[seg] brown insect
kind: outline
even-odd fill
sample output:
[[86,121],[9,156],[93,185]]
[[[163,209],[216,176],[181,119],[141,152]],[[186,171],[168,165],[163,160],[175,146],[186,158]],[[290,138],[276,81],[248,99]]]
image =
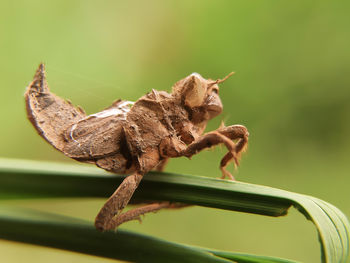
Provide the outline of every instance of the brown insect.
[[109,107],[98,113],[87,116],[80,107],[74,107],[70,102],[63,99],[50,92],[46,81],[44,64],[41,64],[37,70],[33,80],[28,87],[25,95],[27,115],[39,134],[53,146],[67,156],[81,162],[92,163],[103,169],[114,173],[129,174],[101,209],[95,220],[95,227],[101,231],[114,229],[124,222],[139,218],[143,214],[161,209],[182,206],[167,202],[155,203],[133,209],[124,213],[120,213],[128,203],[144,174],[153,169],[163,170],[169,158],[185,156],[189,158],[204,149],[223,143],[229,151],[221,160],[220,167],[222,174],[222,178],[228,177],[234,181],[233,177],[225,168],[232,160],[237,166],[240,154],[246,148],[249,134],[246,128],[241,125],[234,125],[226,127],[221,127],[216,130],[203,134],[208,121],[221,113],[223,108],[220,98],[218,94],[219,90],[218,84],[226,80],[231,74],[223,79],[213,80],[205,79],[196,72],[174,84],[171,93],[154,90],[142,97],[134,103],[129,101],[117,100]]

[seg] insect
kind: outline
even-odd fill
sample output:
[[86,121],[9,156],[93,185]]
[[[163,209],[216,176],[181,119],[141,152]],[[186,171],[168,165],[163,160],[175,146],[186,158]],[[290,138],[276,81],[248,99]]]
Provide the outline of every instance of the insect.
[[124,222],[137,219],[143,214],[165,208],[178,207],[168,202],[154,203],[122,213],[123,208],[127,205],[144,174],[153,169],[163,170],[169,158],[185,156],[189,158],[203,150],[219,144],[224,144],[228,150],[227,154],[222,158],[220,165],[223,178],[227,177],[234,180],[233,176],[226,170],[226,166],[232,161],[238,166],[240,154],[246,149],[249,133],[243,125],[222,126],[212,132],[204,133],[208,121],[221,113],[223,108],[219,95],[219,89],[218,84],[226,80],[231,74],[223,79],[214,80],[204,79],[201,75],[194,73],[174,84],[171,93],[154,90],[143,96],[134,103],[129,101],[117,100],[110,106],[99,113],[88,115],[80,108],[50,92],[47,84],[44,65],[40,64],[32,81],[27,88],[25,96],[27,114],[29,119],[39,134],[54,147],[69,157],[81,162],[94,164],[101,168],[111,172],[128,175],[102,208],[95,219],[95,227],[101,231],[112,230]]

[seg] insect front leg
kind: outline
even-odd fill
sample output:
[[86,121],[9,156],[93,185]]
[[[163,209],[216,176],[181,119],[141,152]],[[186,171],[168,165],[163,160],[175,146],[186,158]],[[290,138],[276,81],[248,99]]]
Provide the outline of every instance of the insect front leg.
[[235,150],[237,155],[236,159],[232,153],[233,152],[228,152],[222,159],[220,164],[220,168],[222,172],[222,178],[223,180],[226,176],[228,177],[232,180],[234,180],[233,176],[226,170],[226,167],[232,159],[234,159],[236,164],[237,165],[238,165],[237,158],[239,159],[241,153],[247,148],[249,133],[246,127],[241,125],[231,125],[231,126],[220,128],[217,131],[232,140],[234,140],[238,139],[238,142],[236,143]]
[[[188,146],[186,150],[181,154],[186,157],[190,158],[194,155],[203,150],[222,143],[225,145],[229,152],[232,156],[236,164],[238,164],[238,160],[235,148],[235,144],[231,139],[224,135],[216,131],[214,131],[206,134],[200,137]],[[234,180],[234,178],[224,167],[220,170],[222,170],[223,176],[227,176],[232,180]]]
[[[232,125],[234,126],[224,127],[212,132],[210,132],[200,137],[188,146],[186,150],[181,154],[189,158],[204,149],[223,143],[229,151],[223,158],[221,162],[220,166],[223,176],[223,178],[228,177],[232,180],[235,180],[231,173],[226,170],[226,167],[231,160],[234,160],[235,164],[239,166],[239,157],[240,153],[244,150],[247,144],[249,134],[247,130],[244,126],[238,125]],[[236,143],[232,142],[236,139],[240,140]]]
[[249,133],[246,127],[242,125],[231,125],[231,126],[220,128],[216,131],[232,140],[240,139],[239,140],[236,145],[236,149],[237,155],[241,153],[246,149],[248,141],[249,135]]

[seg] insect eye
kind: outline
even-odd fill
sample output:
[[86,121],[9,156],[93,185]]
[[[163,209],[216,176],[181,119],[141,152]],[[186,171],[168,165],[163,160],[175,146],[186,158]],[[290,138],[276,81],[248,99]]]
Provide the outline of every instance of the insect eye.
[[217,91],[219,90],[214,88],[212,91],[214,93],[218,94],[219,91]]

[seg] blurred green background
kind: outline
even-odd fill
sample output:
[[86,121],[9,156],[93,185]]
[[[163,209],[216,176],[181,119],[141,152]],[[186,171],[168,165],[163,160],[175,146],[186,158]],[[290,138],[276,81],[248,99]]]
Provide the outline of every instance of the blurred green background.
[[[238,180],[271,186],[315,196],[334,204],[349,216],[350,124],[350,38],[349,1],[232,1],[228,0],[210,1],[72,1],[0,1],[0,48],[1,104],[0,156],[75,163],[55,150],[39,137],[26,119],[23,94],[39,63],[46,62],[49,85],[53,92],[83,107],[89,113],[96,113],[119,98],[135,100],[153,88],[169,91],[173,83],[193,72],[198,72],[207,78],[221,78],[233,70],[237,74],[222,84],[220,92],[225,112],[210,123],[208,130],[216,129],[223,119],[227,125],[242,123],[251,131],[249,149],[235,175]],[[319,262],[319,247],[315,227],[292,208],[288,217],[272,218],[196,207],[174,211],[164,211],[147,216],[142,224],[131,222],[121,227],[179,242],[227,250],[278,256],[308,262]],[[4,241],[0,241],[0,251],[2,262],[82,262],[111,262],[113,261],[74,253]],[[11,201],[13,205],[29,207],[85,218],[92,221],[104,200],[59,200]],[[226,150],[220,148],[199,154],[190,161],[183,158],[171,160],[167,171],[216,177],[220,176],[218,165]]]

